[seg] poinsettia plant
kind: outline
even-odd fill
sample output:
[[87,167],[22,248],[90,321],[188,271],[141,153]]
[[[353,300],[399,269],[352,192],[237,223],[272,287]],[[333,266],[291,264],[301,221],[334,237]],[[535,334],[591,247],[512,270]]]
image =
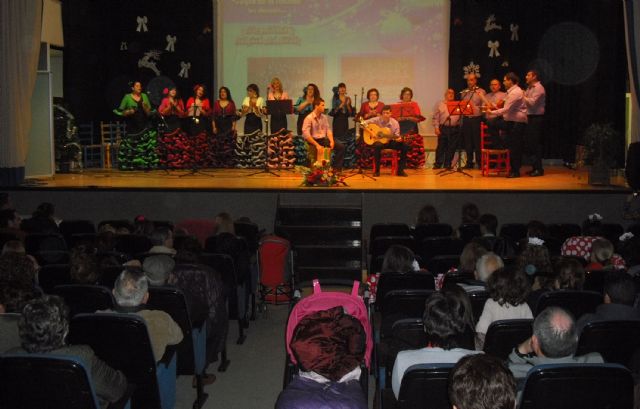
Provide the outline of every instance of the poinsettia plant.
[[329,161],[323,160],[324,161],[314,163],[309,167],[296,166],[296,169],[303,174],[303,178],[301,186],[314,187],[346,186],[344,178],[339,176],[331,167]]

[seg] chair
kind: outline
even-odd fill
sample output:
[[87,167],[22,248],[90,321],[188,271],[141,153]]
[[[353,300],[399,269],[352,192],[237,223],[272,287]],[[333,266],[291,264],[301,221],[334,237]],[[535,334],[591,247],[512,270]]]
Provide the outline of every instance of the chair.
[[381,338],[386,336],[390,333],[393,323],[400,319],[409,318],[422,317],[427,299],[436,291],[425,289],[403,289],[401,290],[392,290],[386,293],[383,298],[377,297],[377,303],[379,299],[381,304],[377,306],[381,316],[381,323],[380,334]]
[[551,291],[544,293],[539,299],[535,311],[534,316],[536,316],[547,307],[552,306],[560,307],[570,312],[576,320],[586,313],[593,313],[597,307],[602,303],[602,295],[596,292],[588,291],[564,290],[557,291]]
[[[382,149],[381,152],[380,163],[380,167],[386,164],[391,165],[391,175],[397,175],[399,160],[398,150],[392,149]],[[375,161],[373,161],[373,173],[380,171],[376,167]]]
[[548,224],[547,227],[549,235],[556,238],[562,242],[563,242],[570,237],[581,236],[581,229],[580,225],[572,223],[555,223],[553,224]]
[[490,297],[488,291],[472,291],[468,293],[470,300],[472,308],[474,319],[474,323],[477,323],[483,311],[485,303]]
[[480,237],[482,233],[481,232],[480,225],[476,223],[471,223],[469,224],[462,224],[458,229],[459,234],[461,239],[465,244],[468,243],[477,237]]
[[116,229],[122,228],[126,228],[129,232],[133,232],[134,228],[133,224],[129,220],[123,219],[119,219],[117,220],[106,220],[99,222],[98,226],[98,230],[100,230],[103,226],[108,224]]
[[433,257],[430,260],[426,262],[426,269],[435,276],[446,273],[453,268],[457,267],[459,263],[459,256],[453,255],[442,255]]
[[59,225],[60,231],[64,238],[67,243],[71,243],[71,239],[74,234],[95,234],[96,230],[95,226],[92,221],[88,220],[63,220]]
[[214,220],[204,219],[189,219],[178,222],[175,226],[175,230],[182,230],[186,231],[188,235],[194,236],[197,238],[201,245],[205,246],[204,245],[206,238],[214,234],[216,229],[216,225]]
[[180,327],[183,333],[183,341],[177,345],[177,375],[195,375],[197,384],[197,396],[192,408],[198,409],[203,406],[208,397],[203,388],[203,377],[206,365],[206,342],[207,334],[205,321],[198,329],[193,327],[185,296],[179,289],[170,287],[149,287],[149,300],[146,305],[150,308],[161,310],[169,314]]
[[615,223],[603,223],[600,227],[601,231],[601,235],[615,245],[619,241],[619,237],[624,233],[624,229],[622,225]]
[[475,275],[471,272],[456,270],[457,271],[446,272],[444,276],[442,287],[444,288],[450,285],[459,284],[465,284],[470,281],[475,280]]
[[369,252],[372,258],[382,255],[384,255],[389,248],[394,245],[401,245],[413,250],[415,249],[415,242],[412,236],[378,236],[370,242],[369,248]]
[[34,254],[45,251],[68,251],[66,243],[64,239],[61,235],[44,233],[31,233],[26,236],[24,244],[26,253],[29,254]]
[[72,284],[70,273],[70,266],[67,264],[53,264],[49,265],[45,265],[41,267],[37,274],[37,282],[39,287],[46,293],[51,293],[51,292],[55,286],[62,285]]
[[424,238],[429,237],[448,237],[453,235],[453,229],[451,225],[446,223],[430,223],[426,224],[419,224],[415,226],[413,231],[413,235],[417,244],[421,243]]
[[[389,292],[397,290],[428,290],[435,291],[435,286],[433,275],[427,272],[409,272],[405,273],[389,272],[385,272],[380,275],[379,281],[377,286],[376,295],[376,300],[384,300]],[[380,305],[376,304],[377,309],[380,310]],[[418,316],[423,316],[420,313]]]
[[417,252],[426,264],[432,258],[436,256],[447,255],[460,255],[465,244],[460,239],[449,237],[426,237],[420,244]]
[[584,291],[592,291],[604,294],[605,275],[606,276],[608,271],[600,270],[592,270],[590,271],[585,271],[585,281],[583,287]]
[[[384,388],[390,381],[395,360],[399,351],[422,348],[427,345],[427,339],[422,319],[415,317],[413,318],[403,318],[395,321],[391,326],[391,330],[382,337],[382,335],[379,343],[376,344],[376,371],[379,375],[380,388]],[[381,345],[384,345],[384,355],[379,350]]]
[[78,124],[78,138],[83,149],[83,153],[82,157],[83,163],[83,168],[99,167],[103,167],[103,156],[104,154],[102,145],[96,141],[94,141],[94,126],[92,122]]
[[78,314],[70,320],[68,342],[72,344],[87,344],[92,348],[98,357],[114,369],[120,370],[126,375],[128,382],[137,385],[132,398],[132,408],[157,408],[166,409],[173,408],[175,401],[176,360],[175,353],[168,349],[165,357],[170,358],[167,365],[163,361],[156,364],[145,322],[142,318],[132,314],[98,313],[100,314]]
[[84,245],[92,247],[96,246],[98,236],[97,233],[79,233],[70,235],[69,239],[65,239],[69,247],[69,248],[73,248],[79,245]]
[[57,286],[53,288],[52,293],[62,297],[70,310],[70,316],[72,317],[80,313],[93,313],[100,310],[106,310],[113,309],[115,302],[112,293],[108,288],[94,285],[71,284]]
[[607,363],[616,363],[630,368],[631,361],[634,354],[640,347],[640,321],[600,321],[588,323],[583,329],[579,336],[578,346],[576,355],[582,355],[591,352],[597,352],[601,354]]
[[[396,403],[391,389],[385,390],[384,408],[413,409],[450,409],[451,405],[449,401],[448,390],[448,383],[449,375],[455,364],[417,364],[411,366],[406,370],[401,383],[398,399]],[[389,403],[395,403],[391,406]]]
[[118,121],[116,122],[106,122],[100,121],[100,130],[101,142],[103,149],[103,167],[109,169],[116,165],[117,165],[117,155],[122,138],[125,134],[125,124]]
[[100,277],[97,282],[98,285],[103,286],[110,289],[113,289],[116,280],[125,268],[121,265],[117,265],[113,266],[104,266],[100,268]]
[[374,223],[371,227],[369,238],[370,244],[376,238],[380,236],[411,236],[411,230],[407,224],[403,223]]
[[70,264],[70,253],[65,250],[55,250],[53,251],[43,251],[37,252],[32,254],[41,266],[53,264]]
[[512,349],[532,336],[532,319],[513,319],[511,320],[500,320],[492,322],[489,327],[485,336],[483,351],[487,354],[497,357],[504,361],[506,361]]
[[70,356],[60,356],[41,354],[9,354],[0,356],[0,408],[32,408],[99,409],[100,405],[94,391],[90,374],[80,360]]
[[631,373],[625,368],[616,364],[554,364],[550,365],[539,365],[530,370],[524,382],[524,386],[518,408],[523,409],[628,409],[633,407],[633,393],[634,387]]
[[122,235],[117,235],[115,238],[115,250],[132,256],[135,255],[145,253],[149,251],[153,245],[151,241],[148,237],[142,235],[130,234],[124,234]]
[[243,222],[235,221],[234,226],[235,234],[239,237],[241,237],[245,239],[248,245],[249,249],[252,253],[256,252],[258,249],[260,238],[260,230],[257,224],[252,222]]
[[520,240],[527,237],[527,225],[522,223],[506,223],[501,226],[499,236],[501,237],[508,238],[512,243],[516,243]]
[[511,170],[510,165],[510,153],[509,149],[496,149],[491,146],[495,143],[488,140],[487,125],[481,122],[480,131],[481,165],[482,176],[497,175],[501,173],[509,174]]
[[276,236],[266,236],[260,241],[257,254],[259,277],[259,287],[261,303],[266,312],[266,303],[276,304],[289,303],[293,295],[294,282],[293,271],[293,254],[292,254],[289,241]]

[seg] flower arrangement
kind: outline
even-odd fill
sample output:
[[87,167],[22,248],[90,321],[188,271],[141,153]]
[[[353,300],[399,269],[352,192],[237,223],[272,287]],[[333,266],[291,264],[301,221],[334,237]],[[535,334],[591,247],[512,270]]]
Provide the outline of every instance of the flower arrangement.
[[330,167],[330,162],[326,160],[316,162],[309,167],[296,166],[296,170],[303,174],[303,178],[301,186],[314,187],[346,186],[346,184],[343,177],[339,177],[337,173]]

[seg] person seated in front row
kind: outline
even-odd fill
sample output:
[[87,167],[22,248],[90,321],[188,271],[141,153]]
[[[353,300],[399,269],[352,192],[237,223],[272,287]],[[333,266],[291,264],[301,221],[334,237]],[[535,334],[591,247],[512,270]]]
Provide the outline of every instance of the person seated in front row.
[[575,356],[578,344],[578,332],[573,318],[568,312],[559,307],[549,307],[542,311],[535,319],[533,323],[533,335],[528,339],[513,349],[508,358],[509,368],[514,375],[516,379],[524,379],[531,368],[537,365],[546,364],[589,363],[604,363],[603,358],[599,353],[595,352],[579,356]]
[[334,140],[333,132],[328,123],[327,116],[324,114],[325,110],[325,101],[321,98],[316,98],[313,103],[313,110],[304,120],[302,127],[302,133],[309,146],[310,154],[311,158],[318,158],[318,153],[323,151],[324,148],[328,147],[334,151],[333,167],[338,173],[342,171],[345,150],[345,146],[339,141]]
[[399,352],[396,358],[392,375],[392,388],[394,395],[398,398],[403,377],[407,369],[412,365],[426,363],[455,363],[461,358],[466,355],[480,353],[477,351],[461,348],[459,343],[463,336],[466,328],[465,311],[458,298],[451,294],[436,292],[427,300],[423,318],[423,323],[426,334],[427,344],[424,348],[416,350],[407,350]]
[[[382,149],[396,149],[399,153],[400,157],[398,165],[397,176],[408,176],[404,171],[406,164],[406,159],[408,148],[406,144],[404,144],[400,135],[400,126],[397,120],[391,117],[392,111],[390,106],[385,105],[382,110],[382,114],[364,121],[365,125],[373,124],[377,125],[381,128],[386,129],[392,139],[386,144],[377,141],[373,143],[374,151],[375,171],[374,176],[380,176],[380,169],[381,153]],[[372,137],[377,137],[377,134]]]

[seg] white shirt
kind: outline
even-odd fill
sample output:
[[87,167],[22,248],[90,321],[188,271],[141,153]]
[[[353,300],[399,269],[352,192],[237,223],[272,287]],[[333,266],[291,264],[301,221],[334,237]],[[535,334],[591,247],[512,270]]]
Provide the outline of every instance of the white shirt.
[[527,303],[525,302],[517,306],[506,303],[501,306],[499,303],[492,299],[488,299],[485,304],[483,311],[476,326],[476,332],[479,333],[486,334],[489,326],[493,321],[512,319],[532,319],[533,315]]

